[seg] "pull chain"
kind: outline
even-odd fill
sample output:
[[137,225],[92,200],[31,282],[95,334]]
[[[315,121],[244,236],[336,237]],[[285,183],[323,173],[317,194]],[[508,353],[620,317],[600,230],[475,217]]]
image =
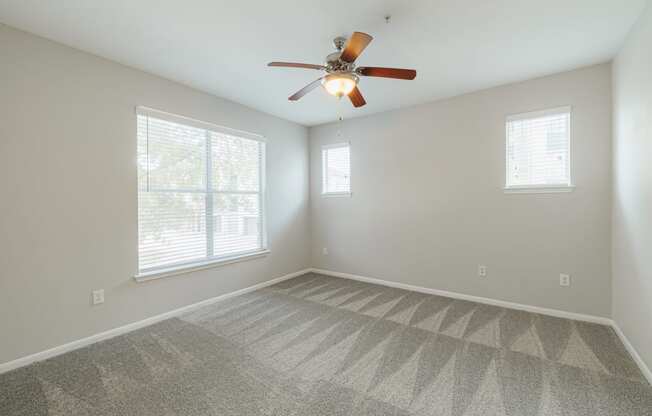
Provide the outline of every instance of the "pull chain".
[[343,120],[342,109],[342,96],[338,97],[337,112],[337,123],[336,136],[338,140],[342,138],[342,124]]

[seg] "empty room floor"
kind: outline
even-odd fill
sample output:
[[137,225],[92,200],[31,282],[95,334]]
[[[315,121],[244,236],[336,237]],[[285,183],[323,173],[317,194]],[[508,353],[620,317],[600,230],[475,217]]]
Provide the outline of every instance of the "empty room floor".
[[649,415],[652,408],[652,390],[610,327],[579,322],[326,276],[309,274],[206,307],[194,312],[39,363],[0,376],[0,415],[7,415],[385,415],[592,415]]

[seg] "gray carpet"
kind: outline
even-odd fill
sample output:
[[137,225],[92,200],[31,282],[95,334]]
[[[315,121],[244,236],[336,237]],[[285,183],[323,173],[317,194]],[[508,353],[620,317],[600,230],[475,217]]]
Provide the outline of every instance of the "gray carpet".
[[0,415],[219,415],[223,416],[290,415],[354,415],[395,416],[410,415],[483,416],[500,415],[519,416],[534,415],[559,416],[652,415],[652,391],[611,328],[318,275],[305,275],[250,294],[234,298],[158,324],[0,376]]

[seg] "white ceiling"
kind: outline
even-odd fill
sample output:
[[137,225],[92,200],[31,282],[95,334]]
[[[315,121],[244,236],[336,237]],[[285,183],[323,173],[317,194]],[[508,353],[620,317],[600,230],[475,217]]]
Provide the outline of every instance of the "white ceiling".
[[[314,125],[336,120],[340,110],[345,118],[369,114],[607,61],[614,56],[630,28],[645,6],[647,0],[412,0],[408,1],[392,0],[183,0],[0,0],[0,22],[182,83],[268,113],[306,125]],[[298,102],[288,102],[287,97],[319,76],[319,72],[310,70],[267,68],[266,63],[273,60],[319,63],[332,51],[332,37],[363,30],[376,38],[358,60],[359,65],[417,68],[417,80],[409,81],[363,78],[359,86],[369,104],[360,109],[354,109],[347,100],[340,102],[319,88]],[[387,25],[383,17],[392,14],[391,22]]]

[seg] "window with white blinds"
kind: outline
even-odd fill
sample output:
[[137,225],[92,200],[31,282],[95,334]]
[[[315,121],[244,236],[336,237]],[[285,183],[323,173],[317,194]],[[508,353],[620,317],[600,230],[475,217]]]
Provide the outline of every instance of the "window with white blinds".
[[322,147],[322,172],[323,184],[322,195],[350,195],[351,190],[350,179],[350,145],[347,143],[340,143],[336,144],[326,145]]
[[572,188],[571,177],[570,142],[571,120],[571,107],[564,107],[506,117],[506,189],[557,188]]
[[262,137],[140,107],[137,112],[138,197],[138,260],[139,274],[227,260],[264,251],[266,247],[264,216],[264,163],[265,145]]

